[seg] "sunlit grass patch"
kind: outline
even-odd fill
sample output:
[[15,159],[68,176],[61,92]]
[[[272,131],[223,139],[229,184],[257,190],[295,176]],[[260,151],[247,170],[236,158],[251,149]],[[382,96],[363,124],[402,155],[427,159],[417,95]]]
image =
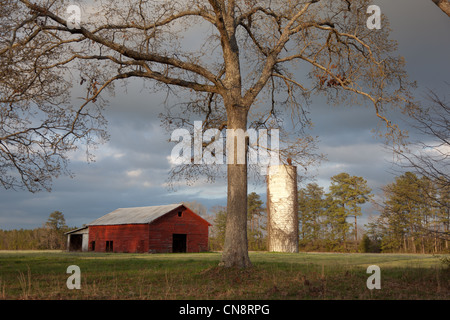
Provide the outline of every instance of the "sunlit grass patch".
[[[287,254],[281,253],[251,252],[250,257],[254,267],[247,269],[224,269],[217,266],[221,257],[221,253],[177,254],[128,254],[94,253],[44,252],[28,251],[26,252],[0,252],[0,299],[7,299],[254,299],[438,299],[448,299],[450,295],[450,274],[440,257],[429,255],[342,254],[308,253]],[[378,265],[381,269],[381,290],[370,290],[365,286],[369,275],[366,271],[369,265]],[[81,271],[81,290],[68,290],[66,283],[69,276],[66,272],[68,265],[78,265]]]

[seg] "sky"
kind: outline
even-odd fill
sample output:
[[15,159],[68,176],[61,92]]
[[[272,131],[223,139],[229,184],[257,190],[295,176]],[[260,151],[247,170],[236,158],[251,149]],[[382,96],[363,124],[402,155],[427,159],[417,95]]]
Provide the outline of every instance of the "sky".
[[[110,140],[94,151],[97,161],[88,163],[83,152],[72,153],[69,168],[74,174],[74,178],[63,176],[54,180],[51,192],[32,193],[21,190],[0,190],[0,229],[30,229],[42,226],[54,210],[62,211],[69,227],[79,227],[118,208],[169,204],[195,200],[205,206],[210,212],[212,207],[226,204],[226,181],[218,180],[212,184],[200,182],[193,186],[182,184],[173,191],[166,186],[170,165],[168,159],[174,144],[167,143],[171,135],[162,128],[158,115],[163,109],[163,96],[149,93],[138,83],[122,91],[118,86],[115,96],[108,98],[109,102],[105,112]],[[372,131],[377,127],[378,121],[373,109],[357,106],[330,106],[320,99],[315,99],[309,108],[314,126],[311,134],[319,137],[318,151],[325,154],[327,158],[320,166],[310,169],[314,176],[309,182],[314,181],[325,188],[329,186],[331,176],[344,172],[365,178],[375,194],[380,192],[381,187],[393,181],[396,172],[392,164],[392,155],[386,149],[382,141],[376,138]],[[419,84],[414,93],[419,100],[431,89],[440,94],[448,94],[448,76],[450,72],[450,19],[430,0],[380,0],[372,2],[380,7],[382,12],[389,20],[392,31],[391,38],[397,40],[399,45],[398,54],[406,58],[408,76]],[[249,183],[249,192],[257,192],[265,200],[265,183]],[[363,224],[372,213],[369,207],[364,207]]]

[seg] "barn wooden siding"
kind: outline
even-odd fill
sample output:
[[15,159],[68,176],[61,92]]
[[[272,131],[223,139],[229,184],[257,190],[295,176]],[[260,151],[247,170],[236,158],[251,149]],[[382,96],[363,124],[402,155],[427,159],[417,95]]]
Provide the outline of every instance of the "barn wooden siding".
[[[194,213],[189,208],[181,207],[167,213],[148,224],[95,225],[89,226],[89,251],[106,252],[106,241],[113,241],[113,252],[137,252],[142,253],[146,252],[165,253],[172,252],[173,234],[186,234],[186,252],[200,252],[208,250],[208,231],[209,223]],[[92,245],[93,241],[95,242],[95,251]],[[178,215],[181,211],[181,216]]]
[[[186,207],[184,210],[175,210],[157,219],[149,225],[150,236],[149,239],[149,250],[153,250],[156,252],[172,252],[172,238],[173,234],[187,234],[186,252],[200,252],[208,250],[208,223],[199,217]],[[179,211],[181,211],[181,217],[177,216]]]
[[106,252],[106,241],[113,241],[113,252],[128,252],[132,253],[139,252],[148,252],[149,226],[148,224],[126,224],[122,225],[92,226],[89,227],[89,250],[92,251],[93,247],[92,241],[95,241],[95,252]]

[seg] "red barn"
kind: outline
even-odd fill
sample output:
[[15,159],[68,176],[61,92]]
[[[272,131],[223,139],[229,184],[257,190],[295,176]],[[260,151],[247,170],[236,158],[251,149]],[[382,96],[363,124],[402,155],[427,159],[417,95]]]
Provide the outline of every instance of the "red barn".
[[89,234],[89,251],[102,252],[139,252],[144,253],[148,252],[157,253],[180,252],[200,252],[208,250],[208,229],[211,224],[207,221],[182,204],[174,204],[160,206],[127,208],[120,208],[88,224]]

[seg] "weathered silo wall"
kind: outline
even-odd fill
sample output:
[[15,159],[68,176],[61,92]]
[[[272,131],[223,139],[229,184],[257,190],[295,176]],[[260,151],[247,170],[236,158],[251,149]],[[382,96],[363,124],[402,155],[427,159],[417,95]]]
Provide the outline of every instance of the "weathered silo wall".
[[268,220],[268,250],[278,252],[298,252],[298,204],[297,181],[297,167],[290,165],[270,166],[267,178],[267,198]]

